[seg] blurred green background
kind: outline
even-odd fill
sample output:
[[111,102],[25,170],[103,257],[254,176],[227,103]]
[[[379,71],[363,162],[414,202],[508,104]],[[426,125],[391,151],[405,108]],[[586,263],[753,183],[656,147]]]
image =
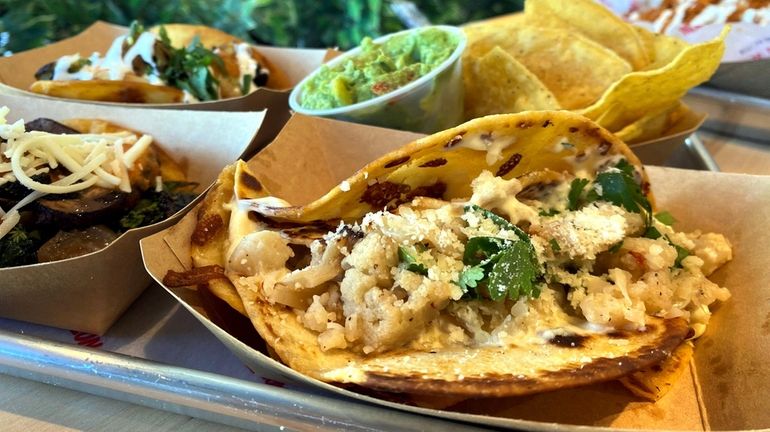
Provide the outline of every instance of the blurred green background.
[[399,30],[420,23],[420,14],[433,24],[458,24],[521,10],[524,0],[480,0],[476,1],[422,0],[408,2],[397,0],[330,0],[326,1],[304,0],[223,0],[219,1],[199,0],[160,1],[156,0],[115,0],[95,1],[73,0],[0,0],[0,51],[7,54],[32,48],[76,34],[98,19],[127,26],[135,18],[147,25],[159,23],[184,22],[216,27],[247,40],[279,46],[320,47],[337,47],[347,49],[357,45],[363,36],[375,36]]

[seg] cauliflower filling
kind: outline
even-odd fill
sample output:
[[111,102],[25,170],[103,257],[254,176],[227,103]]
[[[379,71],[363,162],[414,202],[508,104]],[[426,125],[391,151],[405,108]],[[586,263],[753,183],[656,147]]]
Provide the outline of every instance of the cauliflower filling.
[[[473,194],[468,202],[448,202],[419,198],[394,210],[369,213],[360,222],[341,226],[309,246],[309,264],[290,269],[288,263],[294,256],[291,237],[269,230],[247,235],[230,255],[227,272],[238,276],[270,301],[292,307],[300,323],[317,334],[321,350],[348,349],[364,354],[385,352],[402,348],[427,350],[448,346],[508,345],[523,340],[543,340],[543,335],[567,328],[644,329],[646,316],[687,319],[697,336],[703,333],[715,302],[728,300],[730,292],[705,278],[732,258],[732,247],[723,235],[711,233],[680,233],[641,211],[631,211],[607,198],[578,204],[573,186],[542,187],[540,194],[517,197],[525,188],[517,179],[505,180],[484,171],[472,184]],[[594,185],[592,194],[602,193],[601,184]],[[571,178],[565,175],[560,181],[569,182]],[[509,285],[521,288],[504,291]]]

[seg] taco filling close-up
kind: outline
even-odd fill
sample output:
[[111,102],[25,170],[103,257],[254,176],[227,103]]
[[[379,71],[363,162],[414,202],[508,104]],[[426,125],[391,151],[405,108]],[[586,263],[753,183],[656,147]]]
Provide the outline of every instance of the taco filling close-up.
[[706,278],[733,257],[730,242],[721,234],[675,231],[673,215],[657,210],[643,166],[623,143],[585,118],[565,112],[531,112],[482,118],[414,142],[367,165],[323,197],[304,206],[293,206],[269,194],[243,161],[225,171],[204,202],[192,240],[192,256],[196,269],[185,275],[168,273],[167,285],[207,282],[210,290],[247,315],[276,358],[305,375],[330,383],[364,387],[378,391],[447,396],[516,396],[616,379],[667,361],[676,349],[704,332],[715,303],[729,299],[729,291]]

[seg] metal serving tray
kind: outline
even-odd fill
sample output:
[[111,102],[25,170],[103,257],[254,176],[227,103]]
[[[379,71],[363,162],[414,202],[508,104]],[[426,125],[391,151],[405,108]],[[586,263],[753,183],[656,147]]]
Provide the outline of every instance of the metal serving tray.
[[[197,321],[159,287],[155,285],[149,288],[103,338],[0,318],[0,373],[41,382],[237,427],[254,430],[395,430],[412,431],[443,428],[460,431],[482,430],[476,426],[462,424],[353,401],[315,389],[277,382],[251,373]],[[718,171],[717,164],[694,133],[672,155],[665,165],[683,168]],[[713,90],[698,91],[690,98],[713,110],[725,105],[750,111],[753,105],[744,105],[741,99],[710,98]],[[715,125],[709,130],[720,131]]]

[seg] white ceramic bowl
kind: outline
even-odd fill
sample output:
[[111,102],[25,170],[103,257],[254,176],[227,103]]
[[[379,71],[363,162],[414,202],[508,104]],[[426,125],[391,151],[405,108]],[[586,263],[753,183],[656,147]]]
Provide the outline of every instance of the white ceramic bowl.
[[[303,107],[300,103],[302,92],[306,83],[319,73],[320,68],[313,72],[299,83],[290,94],[289,103],[291,109],[298,113],[391,128],[427,133],[431,133],[453,127],[463,121],[463,91],[461,55],[465,48],[467,41],[465,34],[460,28],[449,26],[432,26],[407,30],[383,36],[373,41],[380,44],[397,35],[423,31],[429,28],[438,28],[455,36],[458,42],[457,46],[450,56],[427,74],[414,81],[391,92],[365,101],[333,109],[317,110]],[[359,54],[361,50],[360,46],[331,60],[325,65],[332,68]]]

